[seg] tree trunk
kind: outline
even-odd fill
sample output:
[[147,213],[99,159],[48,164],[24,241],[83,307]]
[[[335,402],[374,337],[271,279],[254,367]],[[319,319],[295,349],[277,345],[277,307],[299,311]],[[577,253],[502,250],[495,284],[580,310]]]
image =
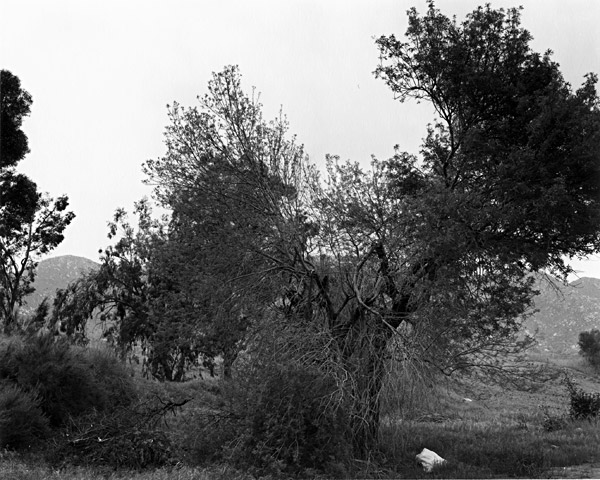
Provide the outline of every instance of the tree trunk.
[[[353,447],[356,458],[367,459],[373,451],[377,448],[380,418],[380,395],[386,371],[387,357],[387,346],[392,334],[392,330],[378,319],[364,318],[354,330],[354,334],[352,353],[346,360],[346,368],[353,373],[351,425]],[[362,317],[369,317],[370,315],[362,313]]]

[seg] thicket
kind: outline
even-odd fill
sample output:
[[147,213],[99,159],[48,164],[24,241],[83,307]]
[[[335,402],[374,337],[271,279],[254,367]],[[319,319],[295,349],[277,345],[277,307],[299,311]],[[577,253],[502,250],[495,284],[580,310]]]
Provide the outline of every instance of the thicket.
[[39,398],[39,405],[42,411],[48,418],[52,427],[62,427],[71,416],[77,416],[93,411],[108,411],[120,406],[128,405],[134,400],[136,393],[131,377],[122,363],[110,352],[71,346],[67,341],[48,335],[40,335],[23,338],[15,337],[9,339],[0,345],[0,381],[8,382]]
[[347,404],[342,393],[340,383],[334,372],[324,369],[314,360],[316,341],[308,330],[302,336],[292,328],[284,329],[279,322],[266,320],[250,336],[246,349],[237,361],[232,378],[221,383],[212,405],[198,417],[187,443],[193,445],[191,454],[196,462],[225,461],[240,469],[260,476],[289,474],[310,476],[319,471],[334,476],[345,476],[348,463],[352,456],[352,442]]

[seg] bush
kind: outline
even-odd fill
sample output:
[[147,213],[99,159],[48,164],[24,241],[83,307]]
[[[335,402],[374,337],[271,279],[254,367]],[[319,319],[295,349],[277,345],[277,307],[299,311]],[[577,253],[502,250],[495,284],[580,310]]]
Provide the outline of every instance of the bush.
[[0,449],[4,448],[18,450],[26,448],[43,438],[49,433],[49,423],[39,406],[39,399],[15,386],[7,383],[0,383]]
[[129,404],[135,396],[135,392],[132,381],[126,370],[116,357],[106,352],[92,351],[70,346],[66,341],[60,339],[56,341],[51,335],[4,341],[0,346],[0,380],[4,379],[35,395],[39,398],[42,411],[47,415],[53,428],[63,425],[70,416],[77,416],[93,410],[104,411],[123,405]]
[[543,418],[542,426],[546,432],[552,432],[556,431],[561,430],[567,427],[568,423],[568,418],[563,415],[559,415],[551,413],[548,407],[541,406]]
[[578,344],[580,348],[580,353],[593,367],[600,367],[600,330],[596,329],[593,330],[579,333]]
[[289,365],[268,367],[250,381],[242,382],[231,395],[235,417],[245,419],[238,427],[239,431],[235,441],[228,448],[229,459],[242,468],[250,468],[259,474],[269,473],[277,474],[283,471],[290,473],[308,473],[314,469],[326,471],[339,470],[344,461],[349,458],[351,449],[346,428],[349,422],[342,407],[332,400],[336,391],[334,382],[318,372],[297,366]]
[[582,389],[575,386],[571,379],[566,377],[565,381],[570,397],[570,416],[574,419],[586,419],[600,416],[600,393],[590,393],[586,392]]

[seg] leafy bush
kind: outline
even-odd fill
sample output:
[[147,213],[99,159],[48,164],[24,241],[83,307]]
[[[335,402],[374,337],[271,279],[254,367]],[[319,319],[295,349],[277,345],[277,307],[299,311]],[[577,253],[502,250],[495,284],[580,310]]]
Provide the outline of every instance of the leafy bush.
[[23,390],[39,396],[41,409],[48,417],[53,427],[63,425],[70,416],[76,416],[94,410],[103,411],[129,404],[135,396],[135,392],[132,381],[126,370],[116,357],[107,352],[101,352],[73,347],[66,342],[47,335],[7,341],[0,345],[0,378],[19,386]]
[[565,381],[570,397],[570,416],[575,419],[585,419],[600,416],[600,393],[592,393],[586,392],[582,389],[577,387],[567,376]]
[[348,442],[347,427],[349,423],[344,411],[333,398],[335,394],[335,384],[321,373],[294,365],[273,365],[261,372],[249,382],[241,382],[230,395],[235,416],[242,419],[236,439],[227,449],[229,458],[239,467],[250,468],[259,474],[270,473],[277,474],[281,472],[307,473],[313,469],[328,471],[340,470],[344,460],[349,458],[351,448]]
[[578,344],[580,348],[580,355],[587,359],[588,362],[595,367],[600,367],[600,330],[596,329],[590,331],[580,332],[579,337]]
[[39,399],[15,386],[7,383],[0,383],[0,448],[8,448],[16,450],[26,448],[46,436],[49,432],[49,423],[39,406]]

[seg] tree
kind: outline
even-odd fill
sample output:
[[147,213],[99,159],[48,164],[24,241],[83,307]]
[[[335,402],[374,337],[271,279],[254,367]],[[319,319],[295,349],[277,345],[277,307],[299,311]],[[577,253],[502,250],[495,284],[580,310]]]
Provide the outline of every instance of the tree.
[[[473,353],[478,355],[519,328],[518,315],[526,310],[534,290],[529,272],[548,270],[564,276],[570,271],[563,258],[593,253],[599,247],[600,151],[600,115],[595,87],[596,75],[589,74],[582,88],[573,93],[548,53],[540,55],[529,49],[530,34],[520,27],[519,11],[479,7],[460,24],[447,18],[431,3],[423,18],[414,9],[410,10],[406,44],[391,35],[378,38],[381,62],[375,73],[386,82],[399,100],[413,99],[430,101],[439,117],[423,143],[421,163],[402,153],[379,167],[383,172],[385,195],[370,194],[349,204],[345,211],[356,206],[371,226],[362,248],[364,258],[375,260],[376,280],[364,303],[391,328],[379,327],[381,343],[401,326],[412,332],[410,341],[422,341],[444,371],[474,364]],[[375,223],[380,211],[386,212],[389,221]],[[397,202],[393,208],[381,209],[381,202]],[[372,357],[381,358],[383,346]],[[373,310],[373,302],[378,300],[380,307]]]
[[0,73],[0,95],[2,107],[0,117],[0,169],[4,169],[15,166],[29,152],[27,136],[21,129],[23,118],[29,115],[32,101],[31,95],[21,88],[20,80],[8,71],[2,70]]
[[580,349],[580,353],[592,366],[600,366],[600,330],[594,329],[589,331],[581,332],[579,336],[578,344]]
[[58,291],[54,301],[52,324],[54,328],[61,328],[71,337],[78,336],[85,337],[85,329],[87,322],[98,312],[105,328],[104,334],[118,346],[123,354],[127,351],[138,341],[142,341],[152,334],[152,327],[149,323],[150,309],[149,303],[151,283],[148,272],[148,265],[153,247],[156,243],[161,241],[162,232],[160,222],[152,219],[150,206],[145,199],[135,204],[135,212],[138,217],[138,226],[132,225],[125,210],[118,209],[109,225],[108,239],[115,239],[115,244],[101,251],[101,265],[99,269],[91,272],[69,285],[66,289]]
[[293,256],[296,233],[295,224],[302,201],[301,197],[304,169],[302,148],[286,138],[287,126],[284,117],[268,123],[262,119],[261,107],[257,96],[248,97],[241,90],[239,73],[235,67],[227,67],[224,71],[213,75],[207,95],[200,99],[200,107],[185,109],[176,104],[169,108],[171,125],[167,127],[167,153],[165,157],[147,162],[145,168],[150,183],[156,184],[156,198],[172,212],[169,247],[172,260],[167,261],[179,270],[180,281],[178,289],[193,303],[195,312],[206,320],[202,330],[205,340],[210,340],[223,357],[225,376],[243,343],[244,333],[249,323],[271,313],[273,304],[280,296],[283,271],[294,266],[287,257]]
[[241,314],[224,322],[221,312],[228,300],[222,297],[226,289],[212,287],[198,269],[191,269],[190,265],[198,266],[193,243],[187,243],[186,230],[175,226],[176,222],[153,219],[150,203],[145,199],[135,204],[137,225],[132,224],[123,208],[118,210],[109,226],[109,238],[116,241],[102,252],[100,269],[88,274],[57,293],[52,314],[52,327],[63,329],[72,340],[87,341],[85,334],[87,322],[98,315],[104,327],[104,334],[123,354],[132,353],[143,358],[145,372],[160,380],[183,381],[187,371],[201,360],[214,373],[214,358],[222,355],[227,377],[238,349],[237,344],[244,329],[245,319]]
[[36,184],[26,176],[15,172],[15,166],[29,151],[27,139],[21,128],[23,118],[30,114],[31,96],[21,88],[20,79],[3,69],[0,73],[0,98],[1,102],[0,115],[0,317],[5,331],[9,331],[16,321],[17,309],[21,304],[24,296],[31,292],[31,283],[34,278],[38,258],[55,248],[63,239],[63,233],[74,217],[73,212],[67,212],[68,199],[65,195],[54,200],[47,196],[38,193]]
[[10,331],[16,319],[16,308],[22,304],[23,297],[33,291],[31,284],[34,280],[38,257],[46,254],[62,242],[64,229],[68,226],[74,216],[73,212],[65,212],[69,202],[66,196],[53,200],[46,196],[40,196],[38,200],[34,218],[30,223],[23,225],[21,229],[14,232],[9,236],[0,235],[0,306],[5,329]]
[[390,360],[417,357],[448,374],[458,369],[484,368],[502,372],[501,355],[522,349],[515,337],[534,293],[531,272],[547,270],[566,277],[570,270],[563,258],[588,254],[600,247],[600,118],[594,75],[590,74],[581,89],[573,92],[550,57],[529,50],[530,34],[520,27],[519,10],[478,8],[461,25],[447,18],[431,4],[424,18],[410,10],[406,44],[391,36],[378,39],[382,62],[376,71],[402,101],[409,98],[431,101],[440,117],[425,139],[420,159],[398,150],[391,159],[373,162],[370,171],[331,156],[323,183],[293,141],[285,139],[285,121],[263,122],[257,98],[243,95],[237,70],[231,67],[214,76],[199,109],[173,106],[167,134],[168,155],[145,165],[158,197],[183,223],[201,263],[190,262],[192,270],[201,264],[204,278],[214,278],[212,293],[225,287],[237,304],[254,306],[259,318],[279,321],[290,331],[306,332],[285,340],[291,350],[313,349],[296,358],[334,373],[350,409],[355,454],[366,457],[376,445],[379,422],[379,397]]

